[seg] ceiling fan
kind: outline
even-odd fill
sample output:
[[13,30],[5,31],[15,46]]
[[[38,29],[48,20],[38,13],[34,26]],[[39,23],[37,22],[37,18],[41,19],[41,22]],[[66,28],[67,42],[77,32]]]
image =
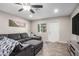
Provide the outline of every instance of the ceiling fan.
[[43,5],[32,5],[29,3],[15,3],[15,4],[23,6],[24,7],[18,10],[20,12],[24,10],[27,10],[34,14],[36,12],[32,9],[34,8],[39,9],[39,8],[43,8]]

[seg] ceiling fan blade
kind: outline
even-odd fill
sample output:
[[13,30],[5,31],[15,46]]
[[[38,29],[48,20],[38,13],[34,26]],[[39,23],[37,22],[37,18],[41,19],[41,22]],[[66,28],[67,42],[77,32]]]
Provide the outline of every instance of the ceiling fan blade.
[[30,5],[34,8],[43,8],[43,5]]
[[23,5],[20,3],[15,3],[15,4],[19,5]]
[[22,8],[18,10],[20,12],[24,9]]
[[30,11],[30,12],[35,13],[31,8]]

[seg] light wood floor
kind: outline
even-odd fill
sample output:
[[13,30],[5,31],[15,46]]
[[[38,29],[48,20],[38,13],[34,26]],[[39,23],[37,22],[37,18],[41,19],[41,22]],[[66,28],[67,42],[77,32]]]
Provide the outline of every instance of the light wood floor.
[[45,42],[43,48],[37,55],[38,56],[70,56],[70,55],[67,48],[67,44],[63,43],[59,43],[57,42],[53,43],[49,42]]

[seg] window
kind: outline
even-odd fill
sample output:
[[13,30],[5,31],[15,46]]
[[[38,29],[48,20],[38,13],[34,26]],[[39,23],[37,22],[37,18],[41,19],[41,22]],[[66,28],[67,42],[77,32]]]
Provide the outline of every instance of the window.
[[46,32],[47,31],[46,26],[46,24],[44,23],[40,24],[38,24],[38,32]]

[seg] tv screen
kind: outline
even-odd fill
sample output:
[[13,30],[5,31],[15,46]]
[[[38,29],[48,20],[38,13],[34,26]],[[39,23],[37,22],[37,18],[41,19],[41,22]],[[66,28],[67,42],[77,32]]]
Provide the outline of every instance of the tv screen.
[[79,13],[75,15],[72,19],[72,34],[74,34],[79,35]]

